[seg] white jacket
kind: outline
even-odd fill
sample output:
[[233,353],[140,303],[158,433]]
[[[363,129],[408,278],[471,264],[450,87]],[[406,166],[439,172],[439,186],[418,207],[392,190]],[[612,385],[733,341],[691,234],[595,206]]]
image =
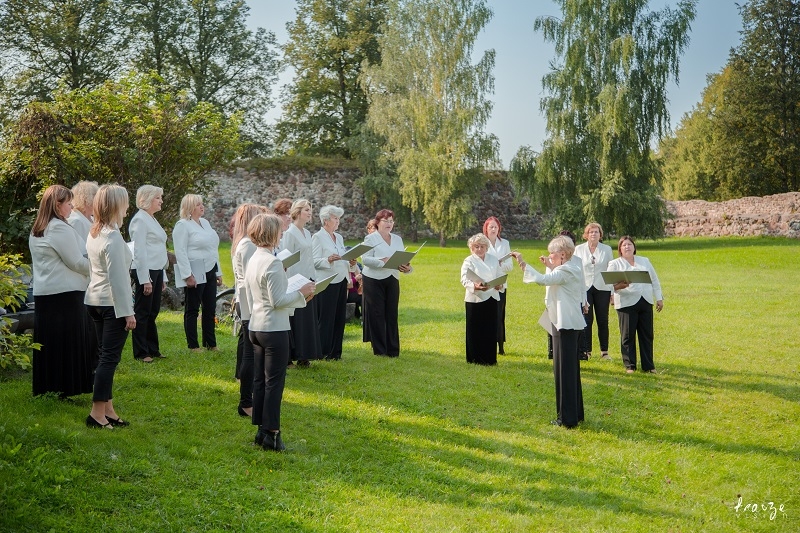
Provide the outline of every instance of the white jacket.
[[364,267],[361,275],[374,279],[381,280],[393,276],[399,279],[399,270],[383,268],[384,263],[381,259],[387,257],[391,257],[395,251],[401,251],[405,250],[403,243],[402,238],[395,234],[390,234],[390,244],[387,244],[378,231],[366,236],[364,243],[375,247],[363,254],[362,260]]
[[67,219],[67,223],[73,227],[78,233],[82,242],[82,253],[86,255],[86,239],[87,239],[92,225],[92,221],[83,215],[83,213],[76,209],[73,209],[70,215]]
[[239,304],[240,314],[241,320],[250,320],[251,315],[248,301],[245,292],[245,278],[248,262],[256,251],[257,247],[249,237],[243,237],[237,244],[236,248],[232,257],[232,263],[235,282],[235,293],[236,299]]
[[258,248],[249,260],[245,274],[245,295],[251,314],[248,329],[252,331],[270,332],[275,331],[286,331],[290,330],[289,316],[292,309],[306,307],[306,301],[302,294],[298,291],[287,294],[288,280],[281,261],[274,256],[271,250],[264,248]]
[[[510,244],[508,240],[503,239],[498,236],[494,245],[490,244],[487,253],[496,257],[498,260],[504,256],[511,252]],[[513,259],[509,257],[499,265],[502,273],[507,273],[513,271]],[[507,286],[507,282],[500,291],[501,292],[505,292]]]
[[[144,210],[139,210],[132,218],[129,223],[129,234],[134,245],[132,270],[136,271],[139,284],[144,284],[152,282],[149,274],[150,270],[165,270],[168,261],[166,245],[167,235],[156,219]],[[164,282],[169,281],[164,271]]]
[[546,274],[541,274],[528,264],[526,267],[523,278],[524,283],[535,283],[546,286],[550,289],[546,292],[546,304],[549,318],[557,329],[583,330],[586,326],[581,307],[586,293],[581,268],[576,262],[568,261]]
[[601,273],[608,270],[608,265],[613,259],[613,253],[611,247],[599,242],[593,255],[590,251],[588,243],[582,243],[576,247],[573,257],[577,256],[582,261],[582,265],[585,281],[585,285],[587,290],[593,286],[598,290],[603,291],[609,291],[613,288],[604,282]]
[[84,301],[85,304],[95,306],[113,306],[117,318],[134,316],[133,301],[129,271],[133,257],[131,252],[118,230],[105,226],[96,237],[89,236],[87,240],[87,251],[91,267],[91,278]]
[[464,259],[461,269],[461,284],[466,288],[464,301],[471,303],[479,303],[492,298],[499,301],[500,297],[499,292],[492,287],[484,291],[475,290],[475,284],[467,278],[467,270],[470,269],[482,279],[486,281],[492,280],[504,274],[496,257],[487,253],[483,261],[474,253]]
[[621,257],[614,260],[609,263],[609,271],[629,271],[636,270],[649,272],[651,278],[652,284],[642,283],[633,283],[626,288],[618,291],[612,289],[612,293],[614,298],[614,306],[617,310],[635,305],[642,297],[651,304],[663,299],[660,282],[656,273],[652,265],[648,259],[638,255],[634,255],[634,265],[632,265],[625,259]]
[[286,272],[288,277],[299,274],[316,281],[316,274],[313,251],[312,236],[310,232],[304,228],[301,230],[293,222],[283,234],[280,245],[280,251],[289,250],[292,254],[300,250],[300,254],[298,262],[288,268]]
[[[192,265],[203,269],[203,273],[210,272],[216,265],[216,276],[221,277],[218,248],[219,244],[219,237],[206,219],[200,218],[198,223],[191,219],[182,219],[177,222],[173,231],[174,250],[177,262],[175,266],[175,281],[178,288],[186,286],[186,279],[192,275]],[[215,280],[206,280],[206,282],[215,283]]]
[[347,251],[344,244],[342,236],[334,231],[335,242],[324,228],[313,235],[312,242],[316,279],[318,281],[335,274],[336,276],[330,283],[339,283],[349,278],[349,262],[345,260],[338,260],[330,263],[327,258],[331,255],[336,254],[340,256],[344,255]]
[[89,283],[90,266],[89,261],[84,255],[85,245],[75,228],[58,218],[53,218],[48,224],[42,237],[29,236],[29,244],[33,266],[33,293],[39,296],[56,294],[73,291],[85,291]]

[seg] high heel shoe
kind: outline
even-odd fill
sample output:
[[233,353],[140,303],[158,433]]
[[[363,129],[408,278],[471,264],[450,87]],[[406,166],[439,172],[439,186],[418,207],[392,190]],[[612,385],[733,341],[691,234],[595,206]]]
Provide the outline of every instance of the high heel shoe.
[[266,431],[263,439],[262,446],[265,450],[278,451],[285,451],[285,446],[280,435],[280,431],[273,432],[271,431]]
[[86,426],[89,428],[98,429],[102,428],[103,429],[113,429],[112,423],[101,424],[90,415],[86,419]]
[[106,414],[106,418],[111,426],[116,427],[126,427],[130,425],[129,421],[124,421],[120,419],[115,419],[107,415]]
[[240,405],[238,408],[238,414],[243,417],[251,417],[252,415],[247,413]]

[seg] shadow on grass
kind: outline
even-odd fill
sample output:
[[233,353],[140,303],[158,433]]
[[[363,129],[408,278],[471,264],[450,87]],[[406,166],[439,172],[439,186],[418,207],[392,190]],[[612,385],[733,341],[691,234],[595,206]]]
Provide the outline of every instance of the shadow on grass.
[[399,311],[400,317],[401,327],[406,327],[430,322],[441,323],[464,321],[464,314],[463,310],[457,312],[438,309],[401,306]]

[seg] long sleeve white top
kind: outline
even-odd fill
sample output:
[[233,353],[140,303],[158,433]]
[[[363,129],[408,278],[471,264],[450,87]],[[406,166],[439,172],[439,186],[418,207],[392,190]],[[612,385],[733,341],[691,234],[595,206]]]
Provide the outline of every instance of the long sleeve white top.
[[56,294],[73,291],[85,291],[89,283],[90,266],[89,261],[84,255],[85,245],[75,228],[58,218],[53,218],[46,227],[42,237],[29,236],[29,246],[32,258],[33,286],[34,295],[39,296]]
[[78,233],[82,242],[82,253],[86,255],[86,239],[88,238],[91,227],[92,221],[77,209],[73,209],[70,215],[67,219],[67,223],[73,227]]
[[482,291],[475,289],[475,283],[467,278],[467,269],[471,270],[482,279],[488,281],[496,278],[504,273],[496,257],[487,253],[483,260],[474,253],[464,259],[461,269],[461,284],[466,288],[464,301],[471,303],[479,303],[492,298],[499,301],[500,297],[499,292],[492,287],[486,290]]
[[390,234],[390,242],[388,245],[380,233],[377,231],[365,237],[364,243],[375,247],[363,254],[362,259],[364,267],[362,271],[362,275],[377,280],[385,279],[391,276],[399,279],[399,270],[383,268],[384,263],[381,258],[387,258],[392,256],[395,251],[404,251],[404,247],[402,238],[395,234]]
[[239,304],[240,316],[242,320],[250,320],[251,315],[248,301],[245,292],[245,276],[248,263],[258,248],[249,237],[243,237],[237,244],[236,248],[232,257],[232,263],[235,282],[235,291],[236,299]]
[[614,260],[609,263],[608,271],[631,271],[636,270],[649,272],[651,278],[652,284],[642,283],[632,283],[627,288],[619,290],[614,290],[612,285],[612,290],[614,301],[614,308],[620,309],[634,305],[638,302],[640,298],[644,298],[648,303],[653,304],[663,298],[660,282],[654,268],[648,259],[638,255],[634,255],[634,265],[631,265],[626,259],[621,257]]
[[349,269],[349,262],[345,260],[338,260],[331,263],[327,260],[329,256],[335,254],[341,256],[345,254],[346,250],[342,236],[334,231],[333,238],[324,228],[314,234],[312,238],[312,243],[315,269],[316,271],[316,280],[320,280],[333,275],[337,276],[330,283],[339,283],[344,280],[348,279]]
[[582,261],[582,265],[585,281],[585,285],[587,290],[593,286],[598,290],[603,291],[609,291],[613,288],[604,282],[601,273],[608,270],[608,265],[613,259],[613,253],[611,247],[599,242],[593,254],[590,250],[588,241],[577,246],[573,257],[578,257]]
[[585,297],[585,290],[581,268],[576,262],[567,261],[546,274],[539,273],[531,266],[527,264],[523,278],[523,283],[535,283],[549,287],[546,293],[546,303],[548,316],[557,329],[583,330],[585,326],[581,305]]
[[[486,254],[495,256],[498,260],[511,252],[510,244],[509,241],[497,236],[495,244],[490,244]],[[507,273],[513,270],[513,259],[510,257],[500,263],[500,269],[502,273]],[[505,283],[499,292],[505,292],[508,283]]]
[[[221,277],[221,267],[219,261],[219,237],[206,219],[200,218],[198,223],[191,219],[182,219],[177,222],[173,231],[174,250],[177,262],[175,266],[175,277],[176,287],[186,287],[186,279],[192,275],[191,264],[202,262],[203,272],[206,273],[216,266],[216,276]],[[216,280],[205,280],[214,284]]]
[[281,251],[287,250],[293,253],[300,251],[299,261],[286,270],[288,277],[300,274],[309,279],[316,280],[316,274],[313,251],[312,236],[310,232],[304,228],[300,229],[293,222],[283,234],[280,245]]
[[84,301],[86,305],[99,306],[113,306],[117,318],[125,317],[134,315],[133,302],[129,270],[133,257],[129,247],[124,241],[118,229],[107,227],[102,228],[96,237],[89,236],[87,240],[87,252],[91,267],[91,278]]
[[164,270],[164,281],[167,281],[165,268],[168,262],[166,245],[167,239],[167,234],[155,218],[144,210],[139,210],[132,218],[129,223],[129,234],[134,245],[132,270],[135,271],[139,284],[151,283],[149,270]]
[[265,332],[290,330],[289,314],[292,309],[306,307],[305,297],[298,290],[287,294],[288,280],[281,261],[273,255],[273,251],[266,248],[258,248],[248,262],[245,274],[245,295],[251,314],[248,329],[252,331],[258,331]]

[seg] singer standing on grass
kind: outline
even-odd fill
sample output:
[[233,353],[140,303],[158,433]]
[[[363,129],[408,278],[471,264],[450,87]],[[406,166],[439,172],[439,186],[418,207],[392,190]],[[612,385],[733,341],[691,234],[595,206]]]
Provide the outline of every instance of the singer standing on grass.
[[[472,254],[463,260],[461,271],[461,283],[466,288],[465,297],[466,333],[465,338],[467,362],[484,365],[495,365],[497,361],[497,340],[498,316],[500,299],[499,292],[503,285],[490,286],[485,283],[502,275],[503,271],[496,257],[487,253],[491,243],[483,233],[472,236],[468,241],[468,246]],[[469,270],[485,282],[477,282],[469,277]]]

